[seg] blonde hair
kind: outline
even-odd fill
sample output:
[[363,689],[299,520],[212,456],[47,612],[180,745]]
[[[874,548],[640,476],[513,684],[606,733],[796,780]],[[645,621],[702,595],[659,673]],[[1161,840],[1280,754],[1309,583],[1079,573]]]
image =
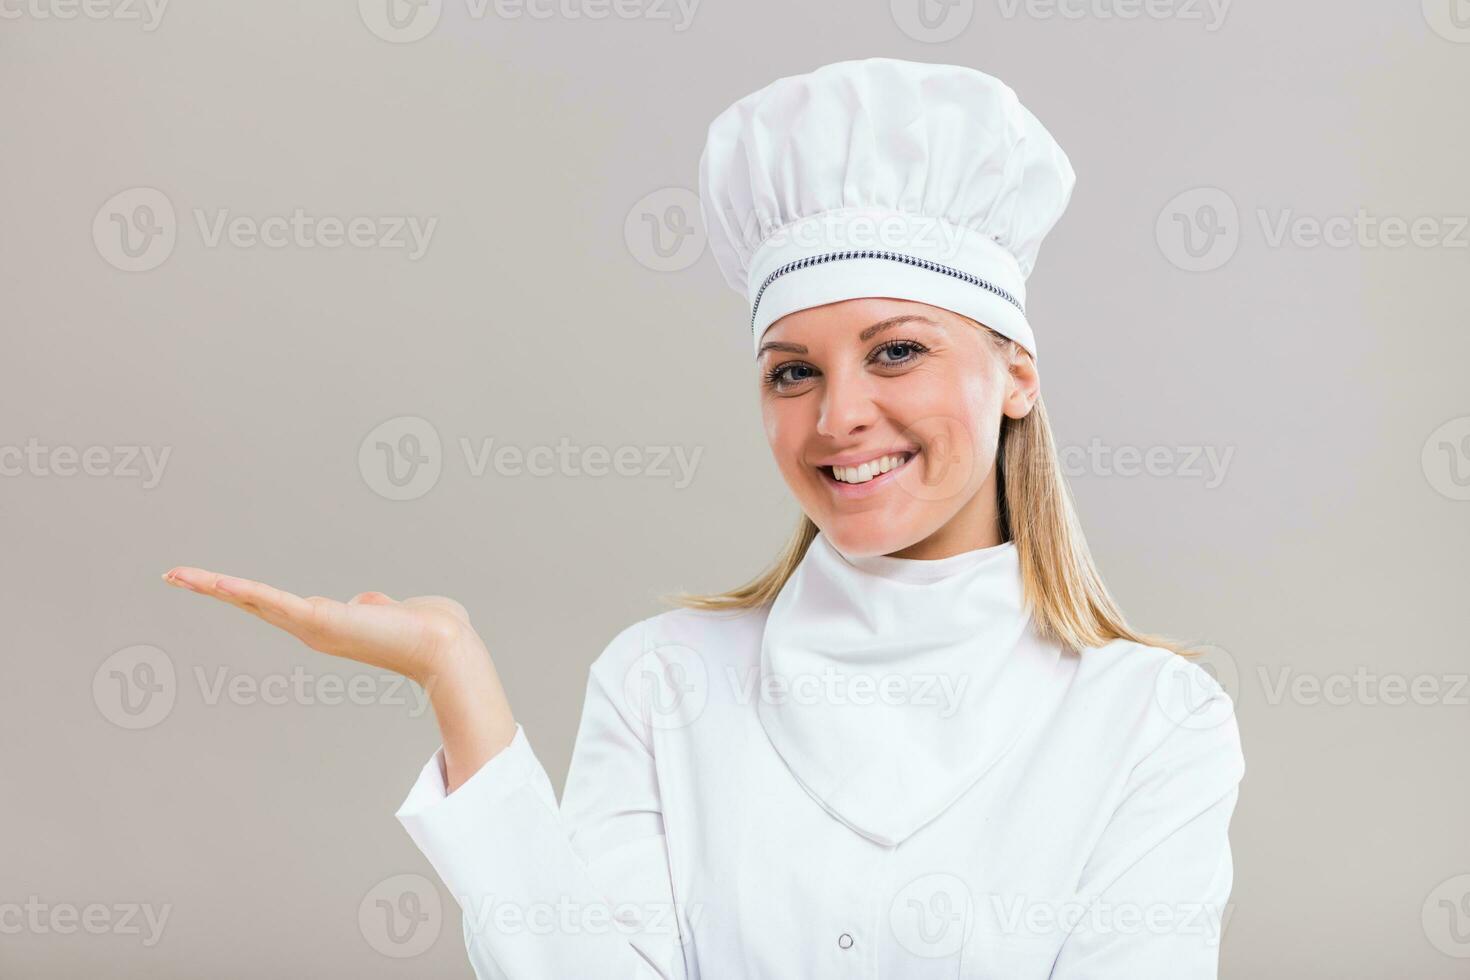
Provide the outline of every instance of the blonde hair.
[[[999,524],[1003,538],[1016,544],[1025,594],[1040,633],[1078,652],[1121,639],[1166,649],[1186,657],[1198,652],[1170,638],[1141,633],[1131,628],[1101,579],[1083,535],[1057,454],[1041,397],[1023,418],[1004,417],[997,456]],[[736,588],[716,594],[679,593],[663,597],[678,606],[711,611],[730,611],[757,608],[773,600],[796,569],[819,529],[804,513],[797,527],[772,564],[756,578]],[[1014,342],[975,322],[1000,345],[1018,350]]]

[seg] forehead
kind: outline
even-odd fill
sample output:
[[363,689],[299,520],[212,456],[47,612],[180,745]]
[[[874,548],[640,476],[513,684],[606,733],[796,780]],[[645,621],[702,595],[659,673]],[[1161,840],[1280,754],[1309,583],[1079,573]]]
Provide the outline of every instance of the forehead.
[[912,301],[884,298],[861,298],[817,306],[787,314],[767,328],[761,338],[760,355],[772,351],[792,351],[800,353],[817,345],[865,343],[901,327],[948,333],[958,321],[955,315],[943,309]]

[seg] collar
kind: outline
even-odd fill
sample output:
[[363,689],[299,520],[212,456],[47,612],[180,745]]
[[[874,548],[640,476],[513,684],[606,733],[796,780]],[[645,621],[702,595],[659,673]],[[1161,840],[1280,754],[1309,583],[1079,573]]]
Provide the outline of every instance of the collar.
[[843,555],[819,532],[773,603],[762,632],[759,719],[770,741],[801,786],[836,819],[879,844],[896,845],[944,812],[1010,750],[1036,716],[1032,705],[1057,666],[1060,648],[1037,637],[1025,600],[1017,551],[1012,541],[935,560]]

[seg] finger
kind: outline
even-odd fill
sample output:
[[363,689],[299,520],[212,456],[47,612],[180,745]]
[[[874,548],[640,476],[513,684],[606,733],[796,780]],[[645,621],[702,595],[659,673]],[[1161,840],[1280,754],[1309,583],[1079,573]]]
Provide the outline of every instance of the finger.
[[303,633],[313,629],[319,616],[320,606],[292,593],[258,582],[182,565],[165,574],[165,581],[220,600],[250,613],[303,639]]
[[370,591],[357,594],[349,600],[349,605],[367,604],[370,605],[381,605],[392,604],[396,601],[382,592]]

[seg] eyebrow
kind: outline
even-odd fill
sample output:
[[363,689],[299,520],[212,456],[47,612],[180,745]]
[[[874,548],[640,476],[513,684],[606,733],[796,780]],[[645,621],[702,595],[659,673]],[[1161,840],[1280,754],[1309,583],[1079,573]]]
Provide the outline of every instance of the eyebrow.
[[[875,323],[865,328],[859,335],[858,340],[863,343],[884,331],[909,322],[923,322],[938,326],[938,321],[926,316],[915,314],[905,314],[892,317]],[[804,345],[788,342],[770,341],[762,344],[755,355],[757,360],[768,351],[777,351],[801,354],[808,354],[808,348]]]

